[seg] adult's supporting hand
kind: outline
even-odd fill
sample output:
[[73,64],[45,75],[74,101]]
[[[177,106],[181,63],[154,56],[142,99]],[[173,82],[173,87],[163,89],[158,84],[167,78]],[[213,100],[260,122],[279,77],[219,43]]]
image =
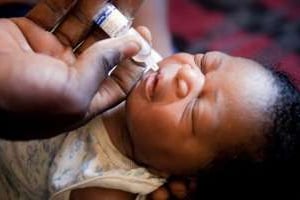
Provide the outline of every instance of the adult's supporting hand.
[[147,196],[147,200],[186,200],[197,199],[195,198],[197,186],[196,177],[170,177],[167,183],[156,190]]
[[[0,105],[1,137],[20,140],[27,139],[47,138],[64,131],[76,128],[89,120],[93,117],[123,100],[142,73],[143,68],[128,62],[119,67],[110,76],[106,75],[115,65],[138,52],[139,48],[138,40],[132,36],[126,36],[115,39],[98,40],[103,39],[104,35],[92,22],[94,16],[103,3],[103,0],[73,0],[43,0],[25,18],[5,19],[0,19],[0,47]],[[149,38],[148,32],[145,28],[142,32]],[[132,8],[129,12],[135,12]]]

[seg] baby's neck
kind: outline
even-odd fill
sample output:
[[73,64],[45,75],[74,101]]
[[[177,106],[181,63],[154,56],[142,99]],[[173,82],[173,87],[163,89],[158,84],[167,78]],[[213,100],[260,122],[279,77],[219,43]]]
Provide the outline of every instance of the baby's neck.
[[106,112],[102,115],[102,118],[108,134],[114,146],[125,156],[133,160],[134,160],[133,147],[131,141],[131,139],[126,122],[125,103],[124,101],[123,103],[122,103],[116,107]]
[[[122,103],[116,107],[104,113],[102,116],[103,121],[109,136],[113,144],[119,151],[121,153],[128,158],[135,162],[139,162],[138,161],[135,157],[134,152],[134,148],[132,142],[131,136],[126,122],[126,117],[125,102]],[[149,167],[147,169],[152,173],[158,175],[162,177],[168,177],[168,173],[159,172]]]

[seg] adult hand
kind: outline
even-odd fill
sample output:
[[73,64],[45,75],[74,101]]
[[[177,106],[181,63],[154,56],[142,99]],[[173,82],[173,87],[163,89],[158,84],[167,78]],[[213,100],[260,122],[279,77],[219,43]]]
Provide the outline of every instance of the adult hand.
[[[140,48],[137,39],[132,36],[126,36],[115,39],[108,39],[96,42],[106,36],[98,27],[93,25],[92,19],[104,2],[97,0],[73,0],[46,0],[40,2],[25,18],[5,19],[0,19],[0,42],[1,46],[0,55],[0,116],[2,127],[1,137],[12,139],[30,139],[51,137],[63,131],[75,128],[86,122],[96,115],[117,104],[124,99],[142,73],[143,68],[134,64],[127,64],[117,68],[111,75],[107,76],[109,71],[118,63],[136,54]],[[145,28],[142,32],[149,38],[149,33]],[[136,10],[130,8],[130,13]]]
[[167,183],[153,192],[149,195],[147,196],[147,200],[187,200],[194,199],[196,192],[197,187],[196,178],[194,177],[170,177],[172,178],[168,179]]

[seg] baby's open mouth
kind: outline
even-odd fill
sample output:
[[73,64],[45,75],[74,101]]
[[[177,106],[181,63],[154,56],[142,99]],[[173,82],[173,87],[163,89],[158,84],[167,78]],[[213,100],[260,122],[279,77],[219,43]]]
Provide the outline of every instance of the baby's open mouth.
[[157,85],[159,80],[158,77],[158,73],[156,73],[158,72],[150,74],[146,79],[145,86],[145,87],[147,99],[150,101],[152,101],[154,97],[155,91]]

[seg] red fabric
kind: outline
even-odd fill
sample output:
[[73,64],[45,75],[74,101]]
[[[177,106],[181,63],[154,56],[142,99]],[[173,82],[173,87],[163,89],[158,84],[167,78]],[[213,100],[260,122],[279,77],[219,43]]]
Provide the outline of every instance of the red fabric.
[[263,4],[269,8],[275,10],[277,10],[283,14],[288,17],[292,20],[299,20],[300,14],[300,1],[298,0],[263,0],[262,3]]
[[[192,45],[194,53],[198,47],[199,51],[219,50],[233,55],[247,57],[258,61],[264,64],[270,64],[277,66],[291,76],[296,82],[300,88],[300,58],[299,49],[294,51],[280,44],[276,35],[277,28],[274,29],[275,33],[267,33],[256,31],[250,31],[245,27],[238,25],[233,18],[228,17],[228,12],[220,9],[209,9],[202,5],[200,0],[198,3],[187,0],[170,0],[170,24],[171,30],[176,36],[181,38],[188,44],[186,50],[187,52]],[[300,1],[286,0],[260,0],[261,5],[264,6],[264,10],[266,14],[275,14],[283,18],[287,22],[295,23],[300,22]],[[280,24],[278,28],[282,28],[287,24]],[[300,33],[298,36],[300,42]]]
[[206,10],[193,4],[186,0],[171,0],[170,3],[170,15],[171,13],[170,22],[171,28],[173,33],[183,36],[190,42],[192,42],[196,39],[203,36],[211,31],[216,26],[222,22],[223,18],[221,14],[216,12],[209,12]]

